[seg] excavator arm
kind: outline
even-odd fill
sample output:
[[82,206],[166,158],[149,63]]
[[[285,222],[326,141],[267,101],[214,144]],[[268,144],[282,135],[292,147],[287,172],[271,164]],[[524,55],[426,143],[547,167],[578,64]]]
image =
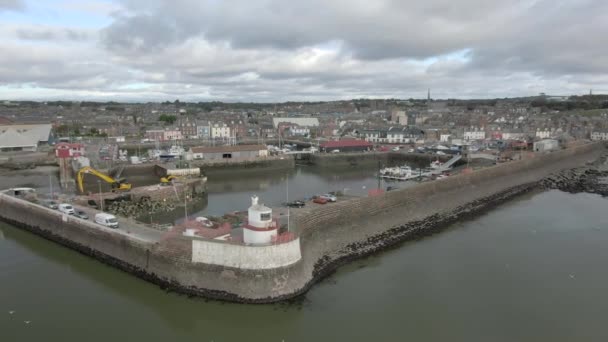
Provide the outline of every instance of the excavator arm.
[[84,175],[88,173],[93,175],[97,177],[106,182],[111,184],[113,188],[120,190],[127,190],[131,189],[131,184],[119,181],[107,175],[96,170],[91,167],[87,166],[79,170],[77,177],[77,181],[80,192],[84,193]]

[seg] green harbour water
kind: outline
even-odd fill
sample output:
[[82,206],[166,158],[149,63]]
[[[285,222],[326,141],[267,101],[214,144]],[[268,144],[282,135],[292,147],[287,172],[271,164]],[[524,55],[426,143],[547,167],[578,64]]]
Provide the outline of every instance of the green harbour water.
[[557,190],[521,197],[477,218],[456,224],[443,233],[401,246],[350,264],[315,286],[304,296],[292,302],[269,305],[244,305],[218,302],[168,293],[153,285],[60,246],[5,224],[0,224],[0,340],[5,341],[603,341],[608,339],[604,315],[608,310],[608,275],[605,271],[605,263],[608,258],[608,200],[589,194],[567,194]]

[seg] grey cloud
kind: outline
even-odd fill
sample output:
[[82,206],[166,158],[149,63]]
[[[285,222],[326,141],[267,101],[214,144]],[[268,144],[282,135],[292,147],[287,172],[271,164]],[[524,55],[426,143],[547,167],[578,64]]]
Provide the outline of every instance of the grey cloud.
[[[477,0],[460,1],[457,7],[450,1],[435,1],[432,5],[424,5],[419,2],[406,2],[389,0],[367,1],[325,0],[291,1],[269,0],[261,2],[243,1],[218,2],[182,1],[175,3],[162,2],[150,7],[143,1],[129,0],[125,5],[132,10],[128,16],[122,17],[107,28],[105,43],[112,48],[118,42],[126,43],[143,40],[156,47],[166,47],[192,37],[203,37],[211,41],[226,41],[236,48],[259,48],[294,49],[340,40],[356,57],[370,59],[404,57],[423,58],[460,49],[468,43],[482,38],[486,33],[484,29],[507,4],[487,5],[485,1]],[[148,33],[153,22],[173,33],[165,32],[157,37]],[[478,12],[477,20],[470,21],[470,12]]]
[[15,10],[23,10],[25,7],[25,1],[23,0],[0,0],[0,12],[2,11]]
[[18,38],[22,40],[67,40],[82,41],[92,39],[93,34],[87,31],[67,28],[39,27],[29,27],[27,28],[21,28],[16,30],[15,33]]
[[608,3],[597,0],[513,0],[505,1],[461,0],[397,1],[330,0],[196,1],[126,0],[112,14],[112,23],[98,33],[68,28],[25,27],[12,31],[22,41],[0,45],[0,80],[6,85],[30,84],[63,91],[87,91],[97,97],[163,100],[167,97],[196,100],[215,99],[236,101],[327,100],[357,97],[424,97],[428,87],[439,97],[496,97],[528,95],[543,91],[560,93],[600,88],[608,82],[607,47],[600,40],[608,30],[603,14],[608,12]]

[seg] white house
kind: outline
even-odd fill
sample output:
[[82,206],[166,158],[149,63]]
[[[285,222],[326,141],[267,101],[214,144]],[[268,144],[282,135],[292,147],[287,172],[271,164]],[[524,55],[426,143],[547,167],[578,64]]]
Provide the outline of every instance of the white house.
[[502,139],[505,140],[522,140],[527,138],[527,134],[522,132],[503,132],[502,135]]
[[543,130],[540,129],[536,131],[535,136],[536,137],[542,139],[547,139],[551,137],[552,133],[551,131],[547,129],[543,129]]
[[596,141],[604,141],[608,140],[608,132],[604,131],[595,131],[591,133],[591,140]]
[[484,131],[478,130],[475,130],[471,131],[465,131],[463,137],[466,140],[481,140],[485,139],[486,135],[486,132]]
[[221,124],[214,124],[211,128],[211,138],[216,139],[227,139],[231,137],[230,127],[229,127],[225,124],[219,125]]
[[450,136],[452,135],[448,134],[440,134],[440,142],[449,142]]

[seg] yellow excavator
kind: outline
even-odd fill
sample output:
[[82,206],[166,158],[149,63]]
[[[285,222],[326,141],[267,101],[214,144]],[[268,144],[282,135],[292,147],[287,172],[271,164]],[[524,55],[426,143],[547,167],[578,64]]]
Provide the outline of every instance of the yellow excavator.
[[132,186],[123,179],[115,179],[101,172],[96,170],[91,167],[87,166],[80,169],[77,175],[77,182],[80,192],[84,193],[84,186],[83,182],[85,174],[91,174],[101,179],[106,182],[111,184],[112,188],[112,191],[123,191],[130,190]]
[[179,177],[171,175],[168,175],[170,176],[160,178],[160,184],[163,185],[170,185],[174,179],[179,179]]

